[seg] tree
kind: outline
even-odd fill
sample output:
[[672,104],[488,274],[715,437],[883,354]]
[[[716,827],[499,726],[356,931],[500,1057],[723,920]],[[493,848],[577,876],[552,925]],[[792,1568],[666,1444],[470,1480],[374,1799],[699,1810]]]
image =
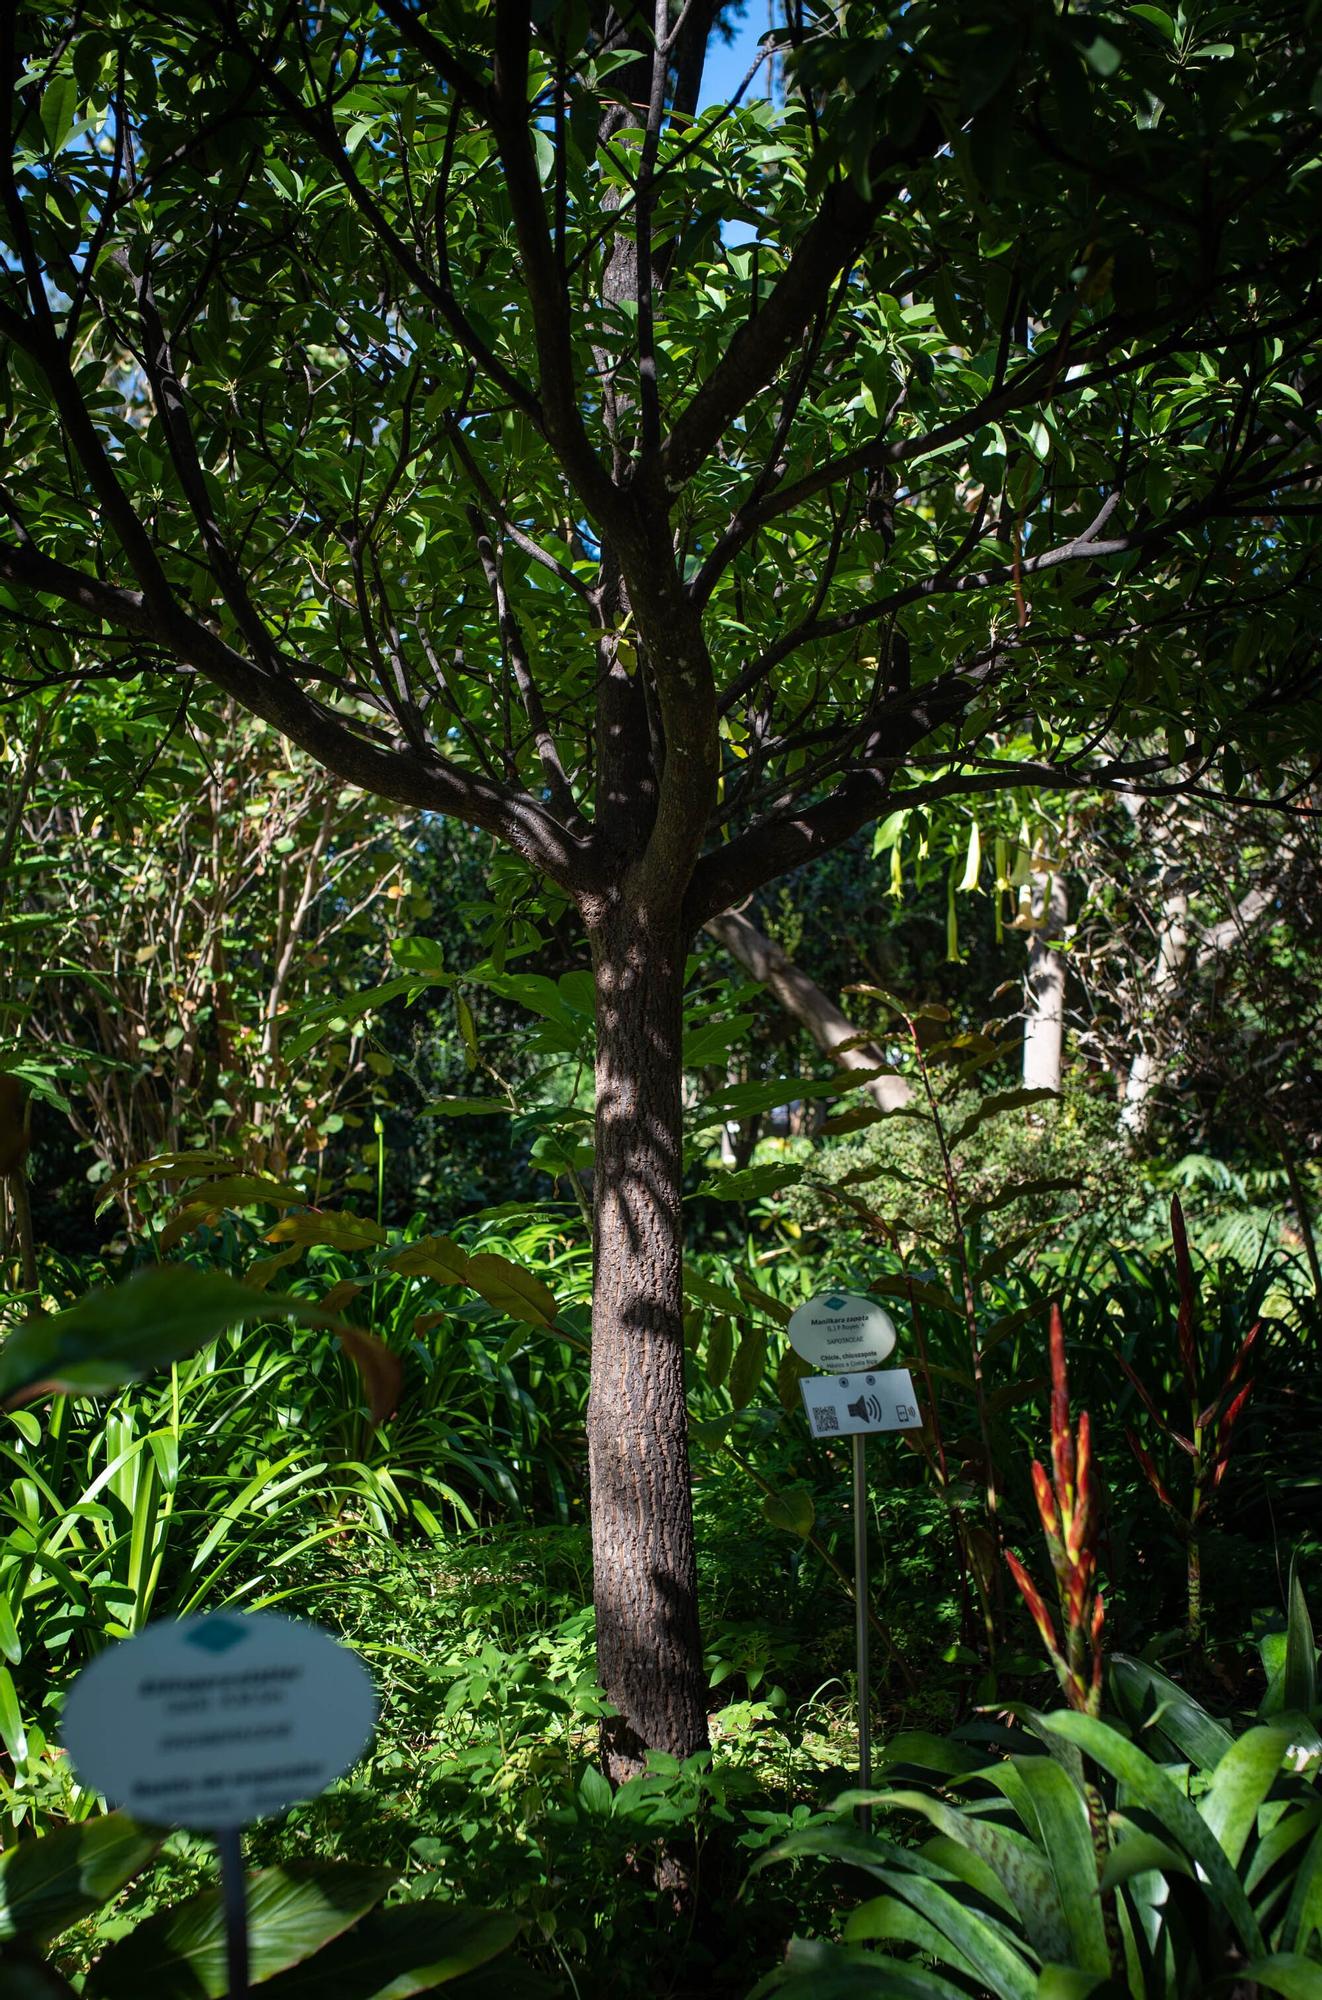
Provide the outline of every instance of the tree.
[[600,1676],[621,1713],[606,1748],[617,1773],[652,1745],[683,1754],[706,1740],[682,1378],[681,996],[688,942],[702,924],[891,809],[1016,785],[1228,788],[1251,768],[1271,800],[1314,691],[1318,191],[1308,93],[1318,33],[1287,0],[1207,11],[975,0],[793,8],[776,40],[786,97],[697,110],[716,0],[650,10],[332,0],[312,11],[243,0],[139,0],[124,9],[5,8],[0,105],[13,148],[0,185],[0,348],[5,384],[0,576],[16,681],[145,672],[169,682],[189,716],[235,700],[365,793],[478,826],[512,849],[583,923],[596,985],[595,1307],[589,1433]]

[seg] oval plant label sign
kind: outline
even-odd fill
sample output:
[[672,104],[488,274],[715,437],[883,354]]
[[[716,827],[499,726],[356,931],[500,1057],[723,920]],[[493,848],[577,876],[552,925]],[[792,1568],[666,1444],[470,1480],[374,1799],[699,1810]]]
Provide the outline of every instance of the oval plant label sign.
[[357,1760],[372,1736],[378,1705],[371,1680],[360,1658],[318,1627],[270,1614],[224,1612],[159,1623],[105,1651],[76,1677],[65,1704],[60,1734],[80,1780],[144,1821],[208,1830],[240,1827],[320,1793]]
[[848,1374],[878,1368],[896,1346],[896,1330],[890,1315],[871,1298],[846,1292],[830,1291],[819,1294],[794,1312],[788,1323],[787,1334],[792,1346],[809,1364],[825,1373]]

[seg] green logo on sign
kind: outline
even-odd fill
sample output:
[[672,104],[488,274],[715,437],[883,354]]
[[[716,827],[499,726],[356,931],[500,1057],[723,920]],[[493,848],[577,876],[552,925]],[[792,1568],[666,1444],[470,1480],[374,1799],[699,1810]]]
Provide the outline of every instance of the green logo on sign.
[[213,1653],[219,1654],[246,1640],[247,1634],[242,1621],[220,1617],[213,1617],[200,1624],[186,1636],[186,1642]]
[[838,1296],[832,1296],[825,1301],[828,1308],[834,1311],[842,1309],[846,1305],[847,1301],[843,1298]]

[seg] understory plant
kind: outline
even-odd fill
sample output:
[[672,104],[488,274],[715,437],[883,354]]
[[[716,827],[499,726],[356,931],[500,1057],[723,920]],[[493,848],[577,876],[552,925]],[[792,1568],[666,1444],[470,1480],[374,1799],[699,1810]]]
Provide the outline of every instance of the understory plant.
[[[515,1962],[503,1962],[493,1985],[482,1970],[505,1952],[523,1926],[517,1916],[427,1900],[382,1905],[397,1881],[392,1869],[305,1858],[251,1873],[247,1883],[250,1977],[268,2000],[307,2000],[330,1994],[337,2000],[405,2000],[445,1989],[459,2000],[499,1993],[511,2000],[533,2000],[551,1989]],[[20,1844],[0,1855],[0,1988],[8,2000],[56,2000],[80,1992],[89,2000],[220,2000],[230,1990],[220,1889],[210,1888],[150,1914],[99,1952],[77,1989],[54,1962],[61,1938],[76,1924],[97,1912],[151,1862],[160,1844],[160,1835],[116,1811]]]
[[1100,1507],[1087,1413],[1071,1430],[1062,1319],[1052,1312],[1052,1478],[1036,1460],[1032,1479],[1057,1586],[1063,1636],[1022,1561],[1006,1552],[1068,1705],[1055,1714],[1022,1707],[943,1739],[919,1732],[900,1733],[881,1754],[890,1781],[873,1793],[845,1795],[838,1809],[863,1802],[927,1833],[919,1846],[840,1827],[794,1834],[758,1864],[828,1856],[863,1870],[879,1890],[844,1920],[842,1941],[799,1940],[755,1994],[905,1996],[925,2000],[992,1994],[999,2000],[1122,2000],[1189,2000],[1242,1983],[1301,2000],[1322,1994],[1322,1737],[1318,1730],[1317,1650],[1301,1586],[1291,1572],[1286,1632],[1262,1645],[1269,1689],[1257,1717],[1239,1731],[1219,1721],[1148,1663],[1117,1655],[1110,1676],[1111,1713],[1104,1716],[1103,1605],[1095,1586]]

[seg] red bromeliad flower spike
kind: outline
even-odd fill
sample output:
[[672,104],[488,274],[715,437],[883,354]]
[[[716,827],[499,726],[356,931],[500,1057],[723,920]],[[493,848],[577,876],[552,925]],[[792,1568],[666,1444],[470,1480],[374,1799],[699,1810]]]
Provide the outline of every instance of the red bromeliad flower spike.
[[1089,1416],[1082,1412],[1076,1434],[1071,1430],[1063,1325],[1058,1307],[1053,1306],[1050,1319],[1052,1478],[1037,1459],[1032,1464],[1032,1481],[1038,1510],[1054,1573],[1064,1632],[1063,1646],[1039,1590],[1019,1559],[1007,1549],[1006,1558],[1070,1706],[1090,1714],[1100,1713],[1103,1659],[1102,1640],[1104,1609],[1101,1594],[1094,1589],[1097,1566],[1096,1544],[1100,1527],[1100,1500],[1093,1463]]

